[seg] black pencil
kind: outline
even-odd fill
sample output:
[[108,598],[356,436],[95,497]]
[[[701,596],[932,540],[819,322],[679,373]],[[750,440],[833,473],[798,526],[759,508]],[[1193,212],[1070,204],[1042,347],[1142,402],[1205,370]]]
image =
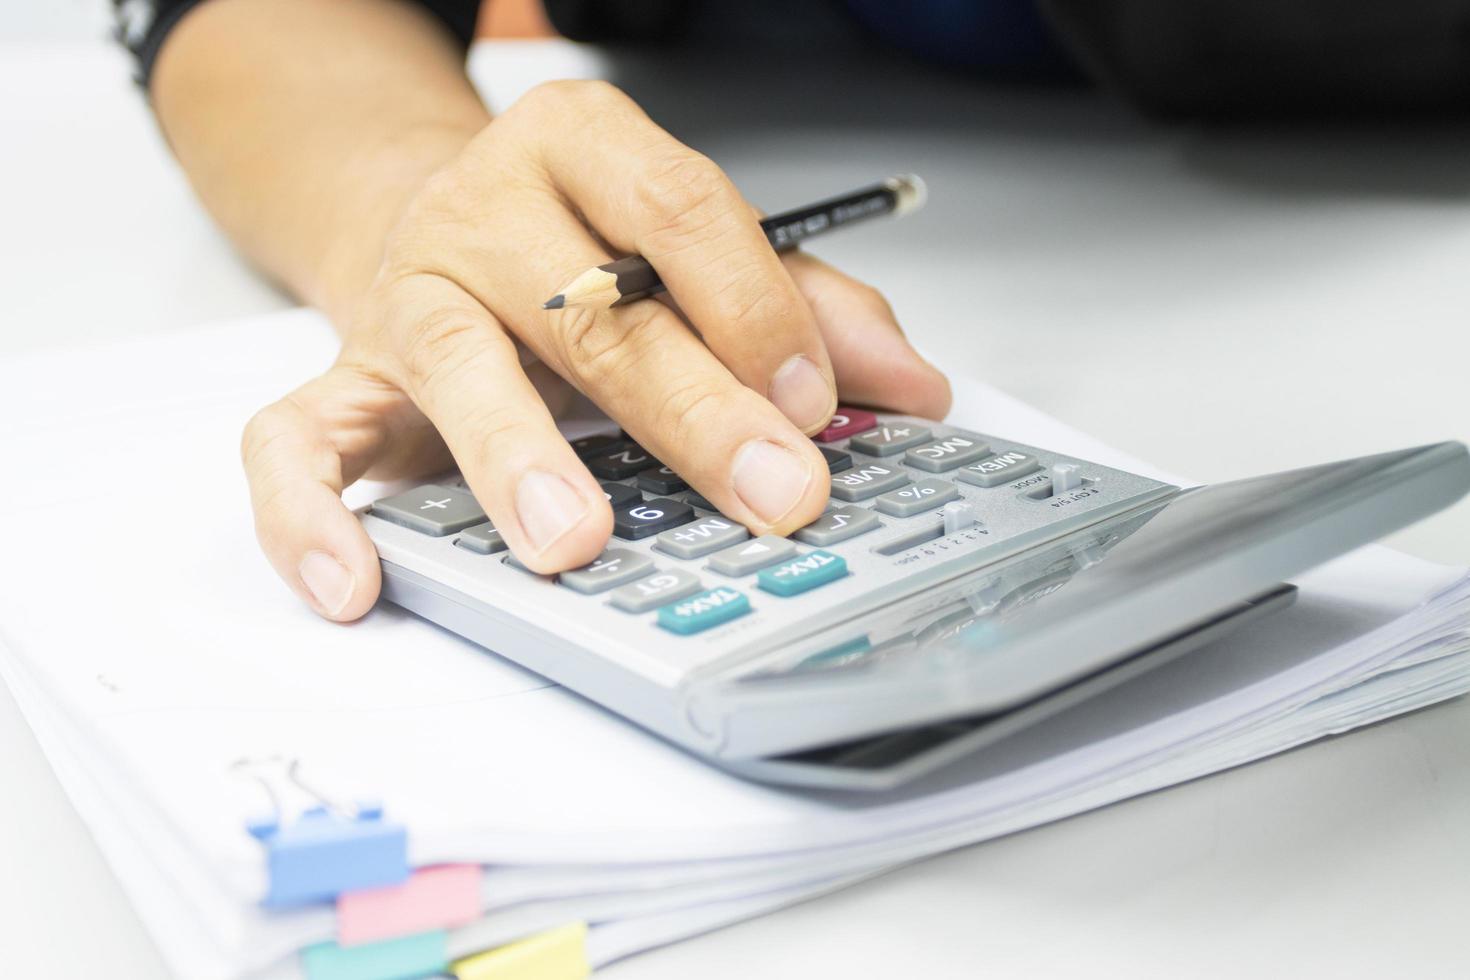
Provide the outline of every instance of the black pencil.
[[[804,240],[846,224],[890,213],[901,215],[915,210],[925,202],[924,182],[916,175],[897,175],[871,187],[764,219],[760,224],[772,246],[778,252],[791,250]],[[651,264],[641,256],[633,255],[587,270],[542,305],[549,310],[567,307],[607,308],[647,297],[666,289]]]

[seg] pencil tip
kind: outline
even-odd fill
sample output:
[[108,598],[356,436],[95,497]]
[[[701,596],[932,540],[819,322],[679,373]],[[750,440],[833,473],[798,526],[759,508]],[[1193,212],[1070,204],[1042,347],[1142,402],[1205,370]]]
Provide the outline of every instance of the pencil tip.
[[565,306],[565,296],[562,294],[557,294],[543,304],[543,310],[549,310],[560,309]]

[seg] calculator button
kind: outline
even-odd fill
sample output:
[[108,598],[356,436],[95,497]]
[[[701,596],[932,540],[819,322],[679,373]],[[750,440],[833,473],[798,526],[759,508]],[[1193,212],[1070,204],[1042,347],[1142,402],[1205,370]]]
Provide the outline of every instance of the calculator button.
[[637,444],[625,443],[610,451],[588,458],[586,462],[589,470],[596,476],[605,480],[622,480],[633,476],[643,470],[659,466],[662,464]]
[[672,632],[683,635],[693,634],[724,623],[750,612],[751,608],[748,598],[742,593],[727,586],[720,587],[695,594],[659,608],[657,621],[658,625]]
[[852,467],[852,457],[847,453],[826,447],[819,446],[818,448],[828,465],[829,473],[839,473]]
[[694,559],[747,539],[749,535],[746,528],[724,517],[712,516],[699,519],[675,529],[659,533],[654,545],[657,550],[681,559]]
[[445,536],[486,521],[486,515],[473,496],[466,491],[435,484],[428,485],[375,502],[370,509],[373,515],[404,527],[432,536]]
[[1058,463],[1049,468],[1053,495],[1069,492],[1082,486],[1083,482],[1078,465],[1070,463]]
[[634,501],[642,500],[642,495],[637,488],[625,484],[609,482],[602,482],[601,487],[610,505],[616,507]]
[[552,575],[544,575],[531,569],[523,563],[512,553],[508,553],[503,560],[504,564],[526,574],[530,575],[548,582],[554,581],[556,576]]
[[726,549],[711,556],[708,568],[728,576],[742,576],[763,567],[790,557],[795,553],[795,546],[788,539],[772,535],[763,535]]
[[1016,451],[1010,451],[993,455],[966,466],[954,474],[957,479],[970,484],[986,488],[993,488],[1021,476],[1034,472],[1040,468],[1040,462],[1032,455]]
[[671,498],[655,497],[644,501],[628,503],[614,508],[614,535],[625,540],[638,540],[689,522],[695,519],[693,508],[687,504]]
[[603,434],[598,434],[570,441],[570,446],[579,458],[585,460],[595,456],[605,455],[623,444],[625,440],[621,438]]
[[858,409],[839,406],[826,428],[813,438],[818,442],[826,443],[836,441],[874,428],[877,424],[877,418],[873,413]]
[[559,577],[560,584],[586,594],[598,593],[647,575],[654,567],[652,559],[640,553],[624,549],[608,549],[591,563],[578,569],[562,572]]
[[864,508],[836,508],[795,532],[794,537],[802,543],[823,547],[849,539],[880,527],[881,523],[873,512]]
[[496,554],[507,549],[507,545],[499,531],[494,528],[493,524],[487,522],[467,529],[454,542],[459,546],[482,555]]
[[989,453],[989,448],[983,441],[966,436],[954,434],[908,450],[903,459],[907,465],[930,472],[941,472],[976,461]]
[[699,591],[704,587],[696,575],[681,569],[664,570],[617,588],[611,595],[611,602],[615,607],[631,613],[641,613],[685,597]]
[[906,517],[932,509],[958,497],[959,493],[955,484],[935,479],[924,479],[904,488],[888,492],[878,497],[874,506],[883,513],[898,517]]
[[894,465],[877,462],[860,462],[851,469],[831,477],[831,495],[838,499],[851,502],[862,500],[904,485],[909,482],[909,478],[904,471]]
[[761,570],[757,577],[757,586],[763,590],[778,596],[787,597],[796,595],[843,577],[848,574],[847,564],[842,557],[824,550],[816,550],[797,558]]
[[713,512],[717,512],[717,509],[709,501],[696,491],[691,489],[685,493],[683,499],[696,507]]
[[667,466],[659,466],[642,471],[638,475],[638,486],[644,490],[657,494],[666,495],[687,489],[687,483]]
[[872,431],[853,437],[849,444],[849,448],[855,451],[881,457],[895,454],[912,447],[930,440],[932,434],[928,428],[904,424],[882,425]]

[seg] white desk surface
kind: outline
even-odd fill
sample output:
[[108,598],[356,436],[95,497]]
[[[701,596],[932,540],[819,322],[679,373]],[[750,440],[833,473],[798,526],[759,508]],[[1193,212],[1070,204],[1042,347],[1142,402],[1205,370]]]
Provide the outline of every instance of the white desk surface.
[[[1444,438],[1470,439],[1470,132],[1451,129],[1274,128],[1220,131],[1144,125],[1118,106],[1078,93],[998,92],[943,79],[859,74],[802,95],[754,76],[668,87],[649,67],[630,64],[617,74],[670,127],[720,160],[755,201],[777,209],[899,169],[920,172],[931,182],[931,207],[900,224],[837,235],[817,250],[885,288],[913,336],[960,371],[976,374],[1134,453],[1208,481]],[[1463,700],[1049,827],[937,857],[844,892],[613,966],[609,978],[891,976],[1465,976],[1464,923],[1470,908],[1470,701]],[[162,146],[118,56],[102,43],[0,44],[0,228],[0,352],[134,335],[287,306],[287,300],[245,269],[198,208]],[[44,760],[7,691],[0,698],[0,950],[6,976],[161,977],[165,968]],[[534,75],[580,70],[564,48],[481,49],[475,64],[499,93]],[[1470,505],[1463,504],[1393,539],[1408,552],[1470,564]],[[943,282],[961,283],[971,303],[945,302],[935,294]]]

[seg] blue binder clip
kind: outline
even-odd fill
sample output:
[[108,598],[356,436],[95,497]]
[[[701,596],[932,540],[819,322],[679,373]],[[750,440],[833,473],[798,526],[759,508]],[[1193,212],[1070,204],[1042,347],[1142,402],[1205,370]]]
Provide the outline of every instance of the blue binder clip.
[[274,815],[248,822],[245,829],[267,849],[268,889],[262,904],[276,909],[332,900],[341,892],[403,883],[409,876],[406,829],[384,819],[382,807],[363,803],[350,812],[334,806],[299,780],[296,761],[290,761],[284,774],[287,781],[320,803],[304,810],[294,821],[285,821],[282,801],[265,778],[257,775],[273,802]]

